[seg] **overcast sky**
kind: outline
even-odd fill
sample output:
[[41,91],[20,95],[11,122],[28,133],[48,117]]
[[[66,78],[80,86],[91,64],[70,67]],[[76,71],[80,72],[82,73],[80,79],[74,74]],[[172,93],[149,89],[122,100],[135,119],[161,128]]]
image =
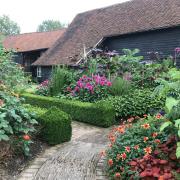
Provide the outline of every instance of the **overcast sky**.
[[67,24],[70,23],[75,16],[78,13],[93,9],[108,6],[114,4],[124,2],[128,0],[0,0],[0,17],[4,14],[9,16],[13,21],[17,22],[21,29],[21,33],[32,32],[36,31],[38,25],[44,20],[51,19],[60,21]]

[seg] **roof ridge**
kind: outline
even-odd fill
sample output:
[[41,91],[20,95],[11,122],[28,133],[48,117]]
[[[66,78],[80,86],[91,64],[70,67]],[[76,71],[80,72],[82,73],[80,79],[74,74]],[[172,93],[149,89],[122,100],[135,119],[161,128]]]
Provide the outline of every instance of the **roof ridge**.
[[68,28],[63,28],[59,29],[50,31],[38,32],[29,32],[17,34],[9,35],[6,37],[11,37],[20,36],[28,34],[32,34],[37,33],[37,34],[44,33],[52,32],[59,31],[67,29]]
[[95,11],[102,10],[110,8],[114,6],[125,4],[132,3],[130,2],[136,1],[138,0],[128,0],[124,2],[123,2],[110,5],[98,8],[96,8],[89,10],[78,13],[76,16],[79,15],[91,12]]

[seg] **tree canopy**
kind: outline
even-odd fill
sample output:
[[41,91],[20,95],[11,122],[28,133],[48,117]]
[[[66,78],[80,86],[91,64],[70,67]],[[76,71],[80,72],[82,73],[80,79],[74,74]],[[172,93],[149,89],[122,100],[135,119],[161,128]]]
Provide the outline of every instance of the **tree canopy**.
[[5,36],[8,35],[19,34],[20,32],[20,28],[16,22],[12,21],[9,17],[10,16],[4,15],[2,16],[0,16],[0,33],[4,34]]
[[37,31],[38,32],[43,32],[55,30],[64,28],[65,26],[65,24],[63,24],[59,21],[53,20],[45,20],[38,26]]

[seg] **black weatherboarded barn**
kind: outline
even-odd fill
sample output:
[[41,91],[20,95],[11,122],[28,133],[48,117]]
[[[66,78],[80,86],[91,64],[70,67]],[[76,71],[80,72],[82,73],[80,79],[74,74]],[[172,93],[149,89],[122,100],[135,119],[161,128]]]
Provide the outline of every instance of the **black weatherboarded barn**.
[[100,46],[105,49],[107,48],[111,50],[118,50],[125,48],[133,49],[136,48],[140,49],[141,53],[146,59],[150,58],[147,52],[157,52],[165,56],[172,55],[173,57],[175,48],[180,47],[180,0],[133,0],[103,8],[93,10],[78,14],[71,23],[66,31],[51,48],[38,59],[33,65],[37,67],[40,67],[46,71],[51,71],[51,66],[63,64],[72,65],[78,65],[84,57],[84,52],[90,53],[93,48]]
[[164,58],[170,56],[168,55],[174,56],[175,52],[175,48],[180,47],[180,26],[176,26],[178,27],[174,27],[163,29],[161,29],[149,31],[134,33],[129,34],[112,36],[108,37],[105,37],[100,47],[103,49],[107,49],[111,51],[115,50],[121,53],[123,48],[129,49],[133,49],[137,48],[141,50],[140,54],[147,60],[151,60],[153,58],[151,54],[157,54],[157,56],[164,57]]

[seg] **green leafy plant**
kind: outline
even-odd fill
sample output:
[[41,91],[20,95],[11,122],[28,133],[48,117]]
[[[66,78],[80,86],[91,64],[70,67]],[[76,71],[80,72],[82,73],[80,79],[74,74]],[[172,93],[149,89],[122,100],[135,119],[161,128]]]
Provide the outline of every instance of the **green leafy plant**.
[[165,110],[166,114],[165,116],[167,120],[166,121],[161,127],[161,131],[163,131],[166,129],[170,130],[169,131],[169,134],[173,134],[176,136],[177,140],[177,148],[176,155],[179,159],[180,157],[180,151],[179,142],[178,144],[180,137],[180,71],[175,69],[171,69],[169,72],[169,77],[170,77],[169,81],[162,79],[157,80],[159,81],[160,85],[156,87],[155,91],[154,91],[153,95],[157,95],[158,94],[161,98],[162,96],[166,97]]
[[0,80],[7,88],[17,92],[20,92],[27,88],[29,84],[28,83],[29,79],[25,74],[22,67],[14,62],[12,57],[13,53],[13,52],[5,50],[1,44],[0,45]]
[[19,149],[24,151],[25,155],[29,155],[29,145],[33,142],[29,139],[23,137],[25,136],[30,136],[31,133],[35,132],[34,124],[38,124],[36,120],[32,118],[32,114],[29,113],[22,105],[22,100],[7,93],[2,91],[0,91],[0,141],[6,141],[11,142],[9,141],[17,142],[17,146],[12,148],[19,148]]
[[137,89],[133,91],[128,92],[130,93],[120,96],[111,97],[106,100],[108,101],[112,104],[116,111],[116,117],[123,118],[129,117],[132,116],[137,116],[135,115],[141,116],[144,114],[150,113],[153,114],[157,112],[163,108],[165,103],[165,102],[164,98],[151,97],[151,95],[152,91],[148,89]]
[[122,78],[118,77],[113,81],[111,88],[110,89],[111,94],[115,96],[120,96],[125,94],[129,94],[128,93],[131,89],[131,85],[129,81],[123,80]]
[[64,86],[67,85],[68,85],[74,81],[73,73],[63,67],[58,66],[53,69],[52,76],[49,83],[49,88],[50,94],[51,96],[55,96],[59,94],[61,92],[62,92]]

